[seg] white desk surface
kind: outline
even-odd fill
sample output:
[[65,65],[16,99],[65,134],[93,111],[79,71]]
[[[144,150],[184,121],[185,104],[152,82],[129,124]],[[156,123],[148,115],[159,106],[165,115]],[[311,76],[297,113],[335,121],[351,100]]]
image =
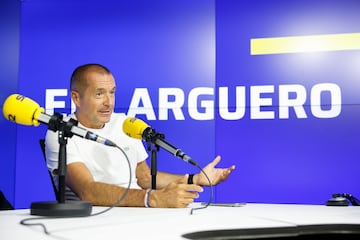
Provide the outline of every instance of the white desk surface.
[[[288,227],[300,225],[323,224],[360,224],[360,207],[349,206],[345,207],[332,207],[317,205],[270,204],[269,204],[247,204],[241,207],[219,207],[211,206],[205,209],[194,211],[194,215],[190,215],[190,208],[174,209],[117,207],[101,215],[81,218],[64,218],[42,219],[37,221],[44,224],[51,235],[46,235],[40,226],[24,226],[19,223],[23,219],[31,217],[29,209],[24,210],[0,211],[0,240],[27,240],[56,239],[67,240],[74,239],[85,240],[140,239],[150,239],[167,240],[186,239],[181,236],[186,233],[209,230],[280,227]],[[92,214],[101,211],[105,207],[93,207]],[[192,206],[200,206],[196,204]]]

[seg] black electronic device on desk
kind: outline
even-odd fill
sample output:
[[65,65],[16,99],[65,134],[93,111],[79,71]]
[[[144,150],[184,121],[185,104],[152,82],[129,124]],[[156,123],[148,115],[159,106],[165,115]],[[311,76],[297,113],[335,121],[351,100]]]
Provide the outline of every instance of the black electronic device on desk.
[[332,199],[331,197],[326,203],[327,206],[349,206],[350,204],[350,203],[354,206],[360,206],[360,202],[357,198],[350,194],[345,193],[341,194],[337,193],[332,195]]

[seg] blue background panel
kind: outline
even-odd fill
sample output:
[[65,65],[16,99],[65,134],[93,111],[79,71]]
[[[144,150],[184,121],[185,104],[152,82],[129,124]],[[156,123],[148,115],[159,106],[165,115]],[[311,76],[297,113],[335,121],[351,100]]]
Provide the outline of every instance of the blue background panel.
[[[20,16],[20,1],[4,0],[0,2],[0,83],[0,102],[3,103],[9,94],[17,92],[17,82],[19,62]],[[16,136],[17,126],[11,122],[7,121],[4,117],[0,117],[0,130],[3,135],[0,139],[1,152],[0,165],[0,189],[12,205],[15,199],[15,182],[16,152]]]
[[[216,121],[216,151],[224,154],[227,165],[234,160],[238,166],[237,171],[227,183],[218,187],[218,196],[216,200],[281,203],[301,203],[322,204],[334,193],[349,192],[356,195],[360,194],[358,184],[360,177],[355,171],[360,168],[358,143],[359,137],[360,99],[359,68],[360,50],[307,53],[297,53],[266,55],[250,55],[250,39],[259,38],[346,33],[357,33],[360,29],[358,12],[360,5],[359,1],[216,1],[216,57],[216,86],[229,86],[230,92],[229,103],[233,110],[235,106],[235,86],[242,86],[246,88],[246,112],[243,118],[232,121],[225,120],[218,114]],[[331,118],[317,118],[311,111],[311,90],[315,85],[323,83],[336,84],[341,90],[341,111],[338,117]],[[290,111],[288,119],[279,119],[279,85],[298,84],[306,88],[306,101],[303,105],[307,118],[298,118],[294,111]],[[274,85],[274,93],[264,93],[262,97],[271,99],[271,106],[263,107],[261,111],[274,111],[274,119],[251,119],[250,87],[261,85]],[[321,95],[322,110],[328,109],[331,98],[327,92]]]

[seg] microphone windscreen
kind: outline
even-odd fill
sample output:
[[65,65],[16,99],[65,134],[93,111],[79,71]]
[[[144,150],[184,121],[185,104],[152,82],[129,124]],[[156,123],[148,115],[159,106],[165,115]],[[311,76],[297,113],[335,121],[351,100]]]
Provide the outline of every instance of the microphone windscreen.
[[123,132],[127,135],[133,138],[140,139],[142,139],[142,135],[146,128],[147,129],[149,127],[145,122],[139,119],[133,117],[129,117],[124,121],[123,126]]
[[11,94],[5,101],[3,105],[3,113],[4,117],[10,121],[20,124],[25,125],[32,125],[37,126],[40,124],[38,120],[40,114],[44,112],[44,109],[39,106],[36,102],[31,99],[19,94]]

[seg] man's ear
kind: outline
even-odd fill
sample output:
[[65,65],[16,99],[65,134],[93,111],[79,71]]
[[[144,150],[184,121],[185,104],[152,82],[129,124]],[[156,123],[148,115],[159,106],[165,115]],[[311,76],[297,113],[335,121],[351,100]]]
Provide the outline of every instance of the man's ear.
[[75,105],[75,106],[79,106],[80,102],[79,104],[80,100],[80,94],[76,91],[71,91],[71,97]]

